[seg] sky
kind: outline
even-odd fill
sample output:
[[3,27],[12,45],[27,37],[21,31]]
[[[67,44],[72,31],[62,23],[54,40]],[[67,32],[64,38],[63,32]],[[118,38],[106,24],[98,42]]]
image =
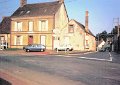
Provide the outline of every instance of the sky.
[[[69,19],[73,19],[79,22],[84,25],[85,25],[85,11],[88,10],[89,12],[89,28],[95,36],[98,33],[100,33],[105,30],[109,33],[113,28],[116,24],[117,20],[116,18],[120,18],[120,0],[64,0],[67,11],[69,18]],[[20,1],[18,0],[0,0],[0,22],[2,21],[2,17],[7,16],[11,16],[12,12],[13,14],[16,9],[17,11],[17,9],[20,5]],[[37,3],[47,2],[56,1],[54,0],[27,0],[27,2],[28,4]]]

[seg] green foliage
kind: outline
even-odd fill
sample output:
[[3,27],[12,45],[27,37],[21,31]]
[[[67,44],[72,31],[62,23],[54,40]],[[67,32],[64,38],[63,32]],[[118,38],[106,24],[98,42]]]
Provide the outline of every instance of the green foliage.
[[116,25],[115,28],[112,29],[111,33],[115,35],[118,33],[118,29],[117,31],[118,27]]
[[102,38],[105,42],[107,39],[108,35],[106,31],[103,31],[103,32],[96,34],[96,40],[98,41],[99,39],[99,42]]

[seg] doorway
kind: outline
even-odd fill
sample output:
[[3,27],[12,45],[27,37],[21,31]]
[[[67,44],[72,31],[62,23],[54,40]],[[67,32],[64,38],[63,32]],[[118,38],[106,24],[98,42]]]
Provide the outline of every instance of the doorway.
[[28,44],[33,44],[33,36],[31,34],[28,38]]
[[41,40],[40,38],[40,42],[42,45],[46,45],[46,36],[42,36],[44,35],[40,36]]

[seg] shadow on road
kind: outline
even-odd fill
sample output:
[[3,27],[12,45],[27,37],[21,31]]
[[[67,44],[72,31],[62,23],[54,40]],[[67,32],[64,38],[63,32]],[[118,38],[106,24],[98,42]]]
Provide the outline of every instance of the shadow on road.
[[0,79],[0,85],[13,85],[11,83],[1,78]]

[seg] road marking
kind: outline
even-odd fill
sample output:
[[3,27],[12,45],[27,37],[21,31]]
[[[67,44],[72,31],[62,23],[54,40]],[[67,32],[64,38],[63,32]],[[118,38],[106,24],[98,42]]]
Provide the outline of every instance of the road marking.
[[77,58],[84,59],[93,60],[104,61],[111,61],[107,59],[103,59],[93,58],[83,57],[79,57]]
[[73,56],[62,56],[65,57],[75,57]]
[[[110,58],[108,59],[104,59],[96,58],[84,57],[78,57],[71,55],[55,55],[58,56],[71,58],[69,57],[75,57],[81,59],[93,60],[104,61],[109,61],[109,62],[113,60],[113,56],[112,58],[110,51],[109,54]],[[91,53],[93,52],[88,52]]]
[[110,52],[109,51],[110,61],[113,61],[113,58]]
[[86,54],[95,53],[97,52],[85,52],[87,53],[83,53]]
[[114,58],[110,57],[109,61],[113,61],[113,59]]
[[82,53],[80,54],[67,54],[72,56],[76,55],[74,56],[78,55],[82,55]]
[[26,62],[36,62],[36,60],[23,60]]
[[63,55],[57,55],[55,56],[66,57],[73,57],[75,56]]
[[111,53],[109,51],[109,55],[111,58]]
[[63,55],[54,55],[57,56],[65,56]]

